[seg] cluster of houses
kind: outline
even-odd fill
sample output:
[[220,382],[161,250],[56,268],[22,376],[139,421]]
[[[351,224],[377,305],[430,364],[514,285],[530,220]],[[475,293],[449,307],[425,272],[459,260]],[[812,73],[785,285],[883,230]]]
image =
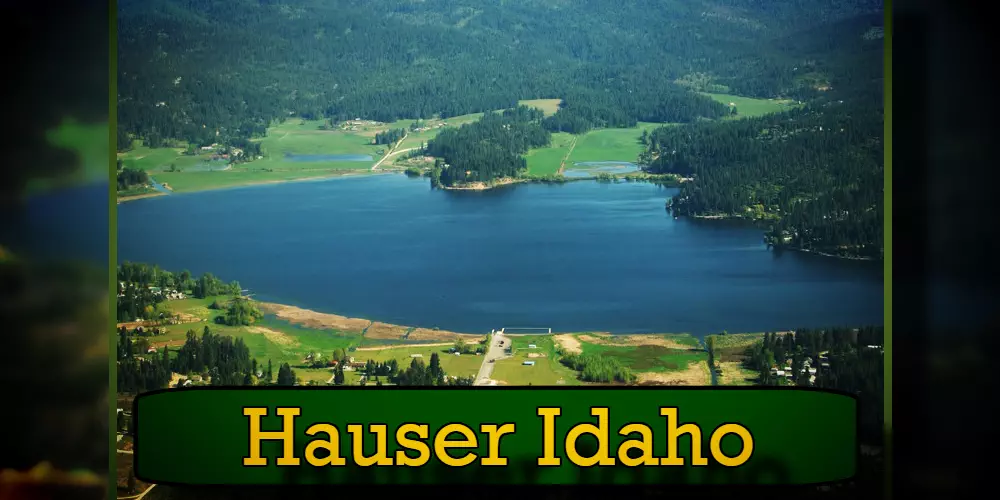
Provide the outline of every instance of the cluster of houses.
[[[356,369],[360,369],[365,367],[367,363],[366,361],[361,361],[357,360],[353,357],[349,357],[344,366],[344,371],[352,371]],[[303,363],[308,365],[320,360],[323,354],[317,353],[311,353],[304,358]],[[340,360],[331,359],[326,360],[326,366],[332,368],[336,367],[340,364]]]
[[[790,381],[794,375],[792,366],[793,362],[790,358],[785,360],[784,366],[776,366],[771,368],[771,375],[776,377],[783,378]],[[800,377],[808,374],[810,384],[815,384],[818,369],[812,366],[812,358],[805,358],[799,371]],[[830,365],[828,357],[828,351],[820,352],[817,358],[821,369],[828,369]]]
[[341,123],[340,128],[343,130],[357,131],[359,127],[374,126],[382,125],[381,123],[376,121],[368,120],[361,120],[360,118],[356,118],[353,120],[349,120]]
[[419,127],[412,129],[415,132],[421,132],[428,131],[434,129],[441,128],[447,126],[447,122],[442,122],[436,124],[432,126],[427,126]]
[[[183,292],[169,288],[164,289],[154,286],[147,286],[147,289],[155,296],[162,296],[170,300],[177,300],[187,298]],[[127,289],[135,286],[132,284],[127,284],[124,282],[119,282],[118,297],[124,297]]]

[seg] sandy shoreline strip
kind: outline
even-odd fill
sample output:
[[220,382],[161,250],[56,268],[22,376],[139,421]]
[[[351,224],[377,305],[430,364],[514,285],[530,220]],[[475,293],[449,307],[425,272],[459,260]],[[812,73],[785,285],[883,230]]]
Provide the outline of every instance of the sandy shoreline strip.
[[[258,302],[259,308],[264,312],[273,314],[279,318],[290,323],[317,329],[330,329],[354,332],[366,332],[365,337],[370,336],[375,339],[400,339],[410,328],[406,326],[396,325],[357,318],[351,318],[335,314],[323,313],[288,305],[265,302]],[[454,342],[459,339],[469,342],[475,342],[485,338],[485,334],[470,334],[423,328],[415,328],[406,336],[406,340],[413,341],[445,341]]]

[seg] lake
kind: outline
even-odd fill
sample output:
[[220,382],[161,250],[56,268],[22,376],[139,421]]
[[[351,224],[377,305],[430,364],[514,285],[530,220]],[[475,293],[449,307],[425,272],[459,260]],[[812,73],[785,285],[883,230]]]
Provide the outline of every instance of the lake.
[[553,185],[530,184],[483,192],[452,192],[430,189],[428,179],[383,174],[179,194],[133,201],[118,206],[119,260],[154,263],[173,271],[211,272],[227,281],[237,280],[257,298],[332,313],[405,325],[479,333],[502,327],[551,327],[554,331],[667,332],[746,332],[840,325],[883,324],[882,264],[766,250],[760,229],[716,221],[675,219],[664,210],[664,200],[677,191],[647,183],[603,183],[584,181]]

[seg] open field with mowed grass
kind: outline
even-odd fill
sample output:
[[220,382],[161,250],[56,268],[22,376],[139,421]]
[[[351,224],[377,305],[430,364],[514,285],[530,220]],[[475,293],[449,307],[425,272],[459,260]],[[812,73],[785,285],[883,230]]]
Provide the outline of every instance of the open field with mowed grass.
[[651,130],[666,125],[656,123],[640,122],[636,127],[620,129],[600,129],[590,131],[579,137],[576,145],[566,165],[567,169],[572,167],[573,163],[579,162],[602,161],[611,161],[636,162],[639,154],[643,151],[644,147],[639,141],[643,130]]
[[737,109],[737,118],[746,117],[752,117],[794,109],[800,106],[796,101],[787,99],[762,99],[745,97],[728,94],[710,93],[703,93],[720,103],[728,105],[733,102]]
[[550,146],[532,149],[524,156],[527,162],[528,170],[528,174],[534,176],[543,176],[556,174],[559,170],[562,163],[569,151],[571,145],[575,139],[572,134],[563,132],[552,133]]
[[[529,385],[580,385],[577,372],[560,363],[553,336],[505,336],[507,342],[511,342],[514,348],[514,354],[513,358],[496,361],[491,378],[504,385],[524,386]],[[524,361],[535,361],[533,366],[524,365]],[[527,348],[531,344],[537,345],[535,349]]]

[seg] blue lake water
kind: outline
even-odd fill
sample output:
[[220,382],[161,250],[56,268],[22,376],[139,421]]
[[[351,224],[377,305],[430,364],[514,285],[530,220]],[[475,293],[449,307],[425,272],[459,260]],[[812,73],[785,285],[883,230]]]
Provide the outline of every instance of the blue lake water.
[[639,170],[638,165],[630,162],[612,161],[594,161],[590,162],[575,162],[571,168],[567,168],[564,172],[564,176],[569,178],[588,177],[594,176],[602,172],[614,174],[619,174],[635,172]]
[[374,161],[370,155],[356,154],[286,154],[284,155],[285,160],[296,162],[312,162],[335,161],[356,161],[360,162],[367,161]]
[[551,327],[555,331],[609,331],[614,333],[756,331],[837,325],[883,324],[882,263],[850,261],[792,252],[774,253],[764,247],[761,230],[722,222],[675,219],[664,210],[664,200],[677,191],[645,183],[605,184],[585,181],[556,185],[530,184],[483,192],[450,192],[430,189],[428,180],[390,174],[180,194],[134,201],[118,206],[118,255],[121,260],[155,263],[173,271],[210,272],[226,280],[237,280],[259,298],[321,311],[406,325],[479,333],[502,327]]

